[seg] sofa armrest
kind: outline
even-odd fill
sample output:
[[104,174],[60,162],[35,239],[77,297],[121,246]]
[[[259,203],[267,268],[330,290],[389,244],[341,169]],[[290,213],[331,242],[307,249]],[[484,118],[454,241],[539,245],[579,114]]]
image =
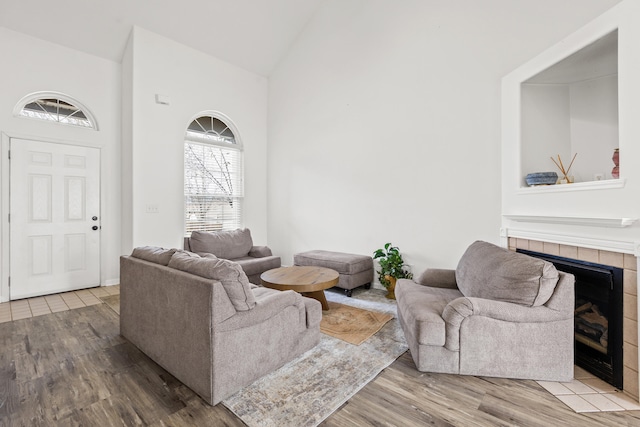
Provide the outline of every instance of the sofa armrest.
[[417,282],[418,283],[425,286],[440,288],[446,288],[457,289],[456,279],[455,274],[455,270],[449,269],[427,269],[418,277]]
[[266,246],[253,246],[249,252],[247,256],[259,258],[265,257],[272,256],[272,252],[270,248]]
[[217,325],[216,329],[221,332],[226,332],[252,326],[263,322],[276,315],[285,309],[290,306],[294,306],[301,310],[301,314],[304,314],[304,303],[301,296],[295,291],[290,290],[286,291],[281,291],[265,293],[256,296],[256,305],[249,311],[238,312],[233,316]]
[[481,316],[514,323],[540,323],[557,321],[572,318],[572,314],[568,317],[566,311],[557,311],[544,306],[528,307],[517,304],[507,302],[477,298],[460,297],[452,301],[445,307],[442,315],[448,326],[459,327],[463,320],[471,316]]
[[306,325],[307,329],[318,328],[321,322],[322,318],[322,307],[320,302],[312,298],[306,297],[303,300],[305,306],[306,316]]

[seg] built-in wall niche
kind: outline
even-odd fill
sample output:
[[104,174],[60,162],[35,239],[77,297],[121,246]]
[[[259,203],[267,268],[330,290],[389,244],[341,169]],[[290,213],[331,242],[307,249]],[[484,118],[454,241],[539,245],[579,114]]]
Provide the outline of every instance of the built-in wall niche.
[[551,159],[560,156],[566,170],[576,154],[575,160],[568,175],[577,183],[616,179],[612,175],[614,150],[618,148],[618,32],[615,30],[531,77],[521,83],[521,137],[520,155],[522,179],[521,187],[527,187],[525,176],[530,173],[555,171],[561,179],[563,175]]

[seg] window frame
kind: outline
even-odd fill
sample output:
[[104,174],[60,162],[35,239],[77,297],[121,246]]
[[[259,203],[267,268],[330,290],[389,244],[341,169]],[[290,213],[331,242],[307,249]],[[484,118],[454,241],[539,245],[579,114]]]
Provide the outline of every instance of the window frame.
[[[217,111],[205,111],[194,116],[187,124],[183,140],[183,195],[184,235],[188,237],[192,231],[198,230],[205,231],[226,230],[242,228],[244,218],[242,208],[244,197],[244,148],[237,128],[229,117]],[[187,147],[189,143],[201,146],[207,146],[236,152],[237,168],[229,173],[235,177],[226,177],[234,183],[231,196],[212,195],[213,199],[223,199],[228,198],[237,211],[230,216],[232,223],[228,226],[229,219],[223,216],[220,223],[216,223],[202,219],[190,219],[190,213],[193,213],[194,209],[189,209],[189,198],[194,196],[188,194],[187,157]],[[189,129],[193,122],[204,117],[216,119],[226,126],[223,132],[228,129],[233,135],[233,142],[224,142],[216,138],[198,137],[198,133]],[[199,211],[201,215],[205,215],[212,209],[208,209],[203,213],[201,208]],[[200,227],[189,221],[200,221]],[[226,173],[218,169],[214,172]],[[207,130],[200,135],[208,134]],[[218,131],[213,132],[219,135]]]
[[[94,115],[83,103],[72,97],[63,93],[52,91],[40,91],[38,92],[30,93],[19,100],[15,106],[13,112],[14,117],[36,120],[47,123],[54,123],[75,128],[90,129],[97,131],[99,130],[98,123]],[[57,99],[73,106],[82,112],[91,126],[84,126],[71,123],[67,123],[57,120],[50,120],[24,115],[22,113],[23,109],[29,104],[41,99]]]

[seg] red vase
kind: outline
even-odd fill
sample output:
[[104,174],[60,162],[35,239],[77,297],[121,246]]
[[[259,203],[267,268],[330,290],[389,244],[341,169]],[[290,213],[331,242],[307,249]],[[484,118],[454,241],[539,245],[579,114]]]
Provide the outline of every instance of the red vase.
[[619,149],[615,149],[613,155],[612,159],[615,165],[611,172],[614,179],[618,179],[619,177]]

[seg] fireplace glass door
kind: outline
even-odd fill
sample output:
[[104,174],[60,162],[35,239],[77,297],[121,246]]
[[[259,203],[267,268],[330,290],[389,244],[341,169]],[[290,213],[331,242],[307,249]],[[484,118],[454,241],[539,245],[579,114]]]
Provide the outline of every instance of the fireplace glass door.
[[623,284],[622,278],[623,270],[619,268],[549,255],[519,249],[516,251],[532,256],[544,259],[553,263],[559,271],[570,273],[575,276],[575,309],[574,313],[575,339],[575,364],[581,367],[618,388],[623,389],[622,309],[623,310],[622,294]]

